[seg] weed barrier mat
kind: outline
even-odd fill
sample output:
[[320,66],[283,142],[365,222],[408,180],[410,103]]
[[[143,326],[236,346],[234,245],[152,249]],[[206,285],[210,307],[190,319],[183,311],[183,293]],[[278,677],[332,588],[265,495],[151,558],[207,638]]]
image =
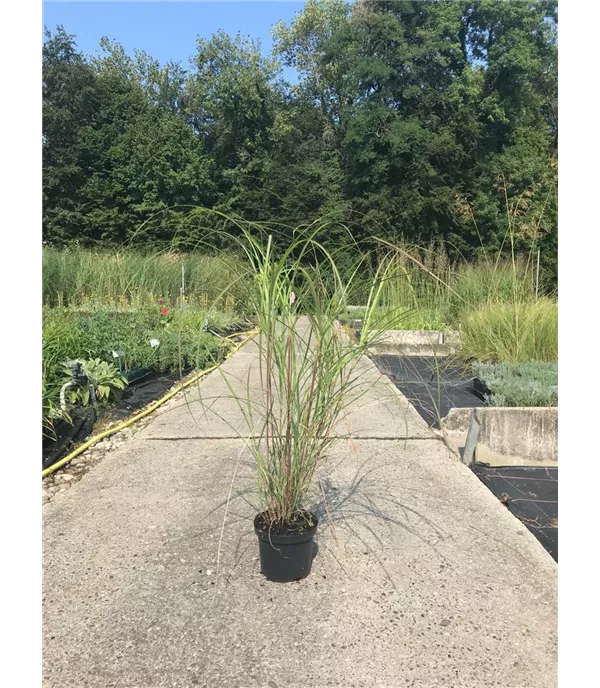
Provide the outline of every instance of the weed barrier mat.
[[[119,403],[104,409],[99,415],[102,419],[120,421],[124,421],[132,415],[163,396],[181,379],[179,373],[157,373],[148,371],[131,380],[129,384],[125,389]],[[182,372],[184,378],[191,372],[193,368],[186,368]]]
[[62,420],[54,421],[55,439],[43,434],[42,445],[42,471],[51,466],[72,450],[76,444],[83,442],[91,433],[97,418],[95,409],[89,407],[85,408],[76,408],[71,412],[72,424]]
[[[376,355],[371,358],[379,370],[390,378],[430,427],[440,428],[439,420],[447,415],[450,408],[469,408],[482,406],[484,402],[483,392],[486,388],[479,380],[469,375],[470,370],[453,359],[416,356]],[[558,562],[558,468],[522,466],[492,467],[487,464],[476,462],[472,467],[473,471],[488,488],[533,534],[553,558]]]
[[473,378],[468,367],[462,365],[459,361],[441,357],[385,355],[373,355],[372,360],[380,371],[390,378],[430,427],[440,428],[440,420],[445,417],[452,408],[469,408],[483,406],[484,400],[479,381]]
[[550,467],[524,467],[520,466],[492,467],[487,464],[476,462],[471,468],[479,478],[533,534],[553,558],[558,563],[558,468]]
[[[120,400],[117,404],[94,409],[90,407],[84,408],[76,408],[70,411],[73,424],[60,420],[55,422],[54,427],[56,435],[56,440],[44,435],[42,445],[42,471],[50,467],[64,457],[79,444],[87,439],[92,433],[94,424],[98,420],[121,422],[148,405],[164,396],[180,378],[179,373],[157,373],[147,370],[138,370],[129,374],[130,383],[125,389]],[[183,376],[187,375],[192,369],[184,369]]]

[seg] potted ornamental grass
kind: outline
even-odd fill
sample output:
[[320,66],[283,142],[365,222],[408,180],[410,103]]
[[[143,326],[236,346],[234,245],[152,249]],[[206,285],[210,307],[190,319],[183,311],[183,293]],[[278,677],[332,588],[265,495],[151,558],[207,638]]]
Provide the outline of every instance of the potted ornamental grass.
[[[358,363],[379,331],[373,315],[378,305],[385,276],[385,260],[366,284],[359,276],[365,274],[365,260],[353,270],[345,269],[345,279],[338,269],[335,257],[311,235],[304,234],[282,251],[276,252],[272,237],[244,230],[241,242],[250,266],[249,308],[255,315],[259,331],[255,341],[259,349],[260,388],[257,400],[256,382],[250,385],[250,375],[242,394],[228,381],[229,390],[238,403],[249,428],[249,445],[255,461],[257,483],[261,506],[254,519],[254,529],[258,538],[261,572],[271,581],[285,582],[305,578],[311,571],[313,543],[319,520],[310,510],[311,490],[319,465],[334,442],[340,438],[339,423],[349,405],[367,391]],[[345,314],[358,286],[367,302],[363,328],[358,339],[352,337],[341,327],[339,318]]]

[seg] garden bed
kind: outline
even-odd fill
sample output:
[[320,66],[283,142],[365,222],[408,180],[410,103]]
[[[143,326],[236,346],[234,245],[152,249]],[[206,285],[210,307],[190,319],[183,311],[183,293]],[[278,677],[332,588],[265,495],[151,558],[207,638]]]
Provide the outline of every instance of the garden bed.
[[483,392],[486,398],[486,405],[498,407],[514,406],[523,407],[554,407],[558,405],[558,367],[557,363],[529,361],[521,363],[485,363],[477,362],[472,365],[474,377],[481,381]]
[[491,467],[485,464],[476,462],[471,468],[479,478],[534,535],[554,559],[558,562],[558,468],[543,468],[527,466]]
[[477,362],[472,365],[474,387],[484,399],[484,405],[469,409],[452,408],[443,419],[442,423],[447,438],[460,447],[463,461],[470,465],[476,461],[498,466],[509,465],[535,465],[556,466],[558,461],[558,366],[553,363],[528,362],[522,363],[483,363]]
[[[227,348],[225,338],[248,329],[248,321],[238,314],[207,311],[188,304],[182,312],[161,298],[153,305],[127,305],[117,308],[101,304],[89,304],[85,307],[67,307],[45,308],[43,312],[43,441],[42,451],[43,469],[51,466],[89,436],[96,421],[119,421],[163,396],[180,377],[180,369],[185,374],[194,369],[201,370],[221,360]],[[68,361],[81,361],[86,375],[92,375],[89,366],[95,361],[103,367],[104,382],[97,387],[107,396],[94,408],[81,408],[79,403],[66,413],[60,403],[60,389],[70,379]],[[66,401],[75,401],[70,398],[72,390],[82,389],[78,383],[69,389]],[[125,380],[129,383],[121,393],[119,388]],[[87,405],[89,398],[81,398],[82,402]],[[83,377],[84,385],[88,384],[88,377]]]
[[[478,368],[454,359],[420,356],[376,355],[371,358],[380,371],[390,378],[430,427],[443,430],[446,440],[483,482],[535,536],[554,559],[558,562],[558,409],[550,407],[538,408],[501,408],[483,405],[494,397],[487,385],[473,375],[473,370]],[[534,391],[533,398],[544,394],[547,386],[529,385],[526,390]],[[501,381],[509,380],[506,389],[510,389],[514,379],[502,369]],[[486,372],[494,372],[494,367],[479,366]],[[487,379],[496,380],[492,373]],[[550,384],[555,380],[550,373]],[[534,368],[525,366],[526,371]]]
[[380,371],[390,378],[430,427],[440,428],[443,419],[453,408],[471,408],[483,405],[484,397],[472,377],[469,367],[455,360],[430,356],[405,356],[383,354],[371,356],[373,361]]
[[[71,413],[73,423],[60,419],[54,422],[55,438],[46,436],[43,438],[42,455],[42,466],[43,470],[53,465],[91,436],[95,425],[111,422],[121,422],[140,410],[164,396],[180,379],[179,373],[158,373],[149,370],[145,371],[137,371],[139,375],[126,387],[120,400],[114,404],[93,409],[90,407],[74,409]],[[190,374],[191,368],[184,371],[184,375]]]
[[[108,393],[112,401],[120,395],[113,389],[121,384],[117,379],[122,374],[131,380],[136,371],[144,375],[146,385],[150,374],[156,382],[162,376],[168,376],[167,388],[179,375],[180,370],[202,369],[223,357],[225,338],[248,329],[249,322],[237,313],[209,311],[188,304],[182,312],[161,298],[154,304],[126,304],[116,307],[100,303],[89,303],[84,306],[76,306],[44,308],[42,314],[42,433],[52,436],[57,417],[65,420],[60,403],[60,389],[70,377],[68,361],[82,361],[84,366],[98,360],[96,373],[104,375],[104,394],[107,383],[113,390]],[[131,399],[131,392],[124,397]]]

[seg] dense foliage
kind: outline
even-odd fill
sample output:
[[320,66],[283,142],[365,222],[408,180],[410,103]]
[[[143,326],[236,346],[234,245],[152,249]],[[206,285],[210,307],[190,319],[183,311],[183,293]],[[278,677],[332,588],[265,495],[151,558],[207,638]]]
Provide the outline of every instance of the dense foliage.
[[[207,231],[208,216],[188,215],[190,206],[205,206],[252,220],[296,226],[323,216],[336,221],[319,240],[337,249],[350,229],[356,240],[370,240],[375,236],[419,242],[442,239],[456,252],[471,255],[483,245],[489,250],[501,249],[510,222],[518,252],[540,249],[547,284],[556,278],[557,212],[557,2],[449,1],[445,2],[380,2],[359,0],[350,6],[338,0],[308,0],[291,25],[276,25],[274,54],[265,58],[254,41],[219,33],[209,40],[199,39],[188,69],[174,63],[162,65],[141,51],[129,57],[120,45],[102,40],[103,56],[91,59],[77,52],[75,40],[61,26],[48,35],[43,47],[43,237],[49,245],[116,246],[125,242],[165,244],[185,250],[196,246],[200,230]],[[281,64],[294,66],[300,75],[298,85],[286,84],[281,77]]]
[[[90,303],[86,308],[66,307],[44,308],[42,338],[42,418],[45,431],[52,435],[52,418],[59,416],[59,393],[64,380],[65,366],[68,361],[76,359],[96,359],[105,363],[115,363],[125,375],[141,367],[156,372],[178,373],[192,367],[201,369],[221,359],[226,349],[226,342],[212,332],[225,332],[229,326],[239,325],[239,318],[231,313],[208,312],[191,306],[179,313],[176,306],[161,299],[152,305],[143,305],[143,298],[137,304],[120,307]],[[204,324],[208,321],[209,332],[204,332]]]
[[513,364],[506,363],[494,364],[477,362],[473,364],[473,374],[486,385],[491,392],[487,397],[486,404],[493,406],[558,406],[558,364],[528,361],[528,362]]
[[460,328],[462,346],[461,355],[485,361],[495,361],[513,363],[532,361],[558,362],[558,303],[545,297],[535,301],[515,301],[505,303],[494,301],[484,303],[479,307],[462,314]]
[[186,301],[191,305],[204,307],[215,306],[229,310],[244,311],[243,297],[245,290],[242,280],[248,269],[239,257],[229,253],[211,256],[199,253],[182,254],[171,252],[148,253],[133,250],[121,251],[43,248],[42,298],[45,306],[86,306],[94,303],[121,307],[128,304],[149,306],[161,299],[175,303],[179,298],[183,280]]

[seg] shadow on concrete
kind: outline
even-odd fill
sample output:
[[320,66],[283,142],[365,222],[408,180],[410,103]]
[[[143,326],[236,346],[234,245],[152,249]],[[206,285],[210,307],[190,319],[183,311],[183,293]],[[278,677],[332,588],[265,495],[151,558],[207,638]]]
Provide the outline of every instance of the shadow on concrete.
[[[406,499],[399,498],[397,493],[398,485],[394,480],[395,495],[391,490],[385,476],[394,466],[393,462],[383,462],[373,466],[373,458],[364,460],[350,475],[342,466],[343,475],[336,479],[336,466],[328,465],[328,475],[319,477],[316,482],[318,494],[308,509],[319,519],[319,526],[313,546],[313,561],[322,551],[328,553],[345,573],[350,575],[348,562],[344,554],[348,547],[368,553],[381,568],[391,583],[393,578],[387,572],[384,561],[386,550],[399,536],[399,531],[419,539],[443,562],[448,562],[436,545],[446,539],[449,534],[424,513],[410,504],[410,496]],[[258,550],[252,524],[253,517],[260,509],[258,493],[254,484],[233,489],[230,498],[224,498],[202,517],[200,527],[190,536],[196,539],[214,538],[215,546],[220,548],[219,565],[231,572],[258,560]],[[247,468],[251,462],[243,462]]]
[[[373,467],[372,460],[366,460],[358,469],[349,483],[336,483],[329,477],[320,477],[321,497],[310,509],[319,518],[321,534],[330,533],[334,541],[344,536],[352,538],[378,563],[392,584],[392,577],[388,575],[382,557],[390,541],[398,536],[399,529],[426,544],[439,559],[448,564],[448,561],[435,545],[449,537],[447,533],[423,513],[391,493],[384,480],[375,474],[392,467],[392,463],[383,463]],[[342,569],[348,573],[340,560],[334,556]],[[328,551],[333,555],[332,549],[327,546]],[[386,527],[383,531],[382,524]]]

